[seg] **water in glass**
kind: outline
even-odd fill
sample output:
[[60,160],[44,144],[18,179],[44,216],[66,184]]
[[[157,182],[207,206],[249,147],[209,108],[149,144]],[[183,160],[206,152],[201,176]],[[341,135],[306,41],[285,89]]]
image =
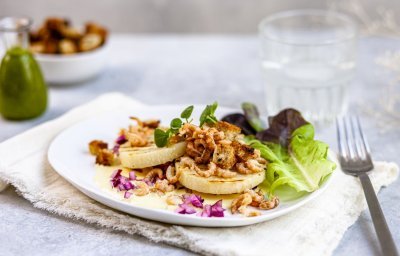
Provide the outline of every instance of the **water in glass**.
[[323,11],[308,11],[301,11],[281,13],[266,19],[260,25],[260,31],[262,59],[262,68],[265,79],[266,104],[269,114],[275,114],[284,108],[291,107],[300,110],[307,119],[314,122],[323,122],[331,120],[346,110],[347,104],[347,92],[353,78],[355,67],[355,52],[356,47],[355,28],[348,25],[349,20],[338,14],[327,13]]

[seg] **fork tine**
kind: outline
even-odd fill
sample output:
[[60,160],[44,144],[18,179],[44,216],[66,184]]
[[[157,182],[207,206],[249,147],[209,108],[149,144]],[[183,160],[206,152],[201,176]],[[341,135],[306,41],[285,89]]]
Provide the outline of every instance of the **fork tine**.
[[356,121],[358,129],[363,146],[363,151],[364,149],[366,159],[370,161],[371,161],[370,152],[370,148],[367,139],[362,130],[359,119],[360,118],[356,117]]
[[342,138],[339,125],[340,125],[339,122],[340,122],[338,116],[336,119],[336,130],[337,134],[338,146],[340,156],[345,156],[345,151],[344,153]]
[[352,145],[354,145],[354,143],[351,137],[350,138],[350,134],[351,128],[348,126],[350,126],[349,122],[346,120],[349,118],[343,117],[343,121],[344,131],[345,136],[346,146],[348,150],[350,158],[354,158],[355,156],[354,149]]
[[359,159],[364,159],[366,155],[366,153],[364,149],[360,133],[359,131],[360,129],[357,123],[356,122],[356,117],[352,116],[354,117],[349,117],[349,120],[351,129],[351,133],[352,137],[355,147],[356,155],[355,157]]
[[342,118],[337,118],[337,130],[339,149],[339,158],[342,169],[348,174],[353,175],[357,175],[360,173],[367,172],[373,169],[373,163],[370,154],[369,146],[365,136],[363,132],[358,117],[344,117]]
[[344,137],[343,130],[344,132],[343,125],[343,119],[342,119],[338,117],[336,119],[337,136],[338,140],[338,145],[340,156],[346,159],[349,157],[349,153],[348,148],[346,143],[346,139]]

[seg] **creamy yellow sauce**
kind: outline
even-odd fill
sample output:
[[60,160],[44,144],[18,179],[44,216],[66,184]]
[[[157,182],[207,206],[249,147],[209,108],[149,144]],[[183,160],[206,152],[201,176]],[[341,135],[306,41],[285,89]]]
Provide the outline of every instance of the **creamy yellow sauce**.
[[[130,169],[124,168],[121,166],[111,166],[96,165],[95,183],[99,188],[115,198],[122,201],[130,203],[137,206],[156,209],[163,209],[173,211],[179,206],[177,205],[171,205],[167,204],[166,199],[171,195],[181,195],[187,193],[184,189],[177,189],[171,192],[168,192],[164,194],[155,192],[151,192],[144,196],[137,196],[133,194],[127,199],[124,198],[125,191],[120,191],[116,188],[113,188],[110,183],[110,177],[116,169],[122,169],[122,176],[128,177]],[[198,192],[193,191],[194,194],[199,195],[204,199],[204,204],[209,204],[211,205],[218,201],[222,199],[222,204],[225,209],[230,209],[231,201],[238,196],[237,194],[225,195],[218,195],[206,194]],[[135,173],[138,178],[143,178],[146,173],[141,173],[137,171]],[[196,208],[196,210],[201,211],[201,209]]]

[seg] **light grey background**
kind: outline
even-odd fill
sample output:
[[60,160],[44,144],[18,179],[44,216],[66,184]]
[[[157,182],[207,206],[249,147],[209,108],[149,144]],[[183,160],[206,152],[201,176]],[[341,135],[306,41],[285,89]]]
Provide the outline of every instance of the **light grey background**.
[[[285,10],[303,8],[318,8],[323,9],[333,5],[340,5],[344,3],[358,3],[365,10],[367,15],[373,18],[381,13],[384,8],[400,14],[400,1],[394,0],[0,0],[0,16],[11,15],[27,15],[35,19],[36,25],[40,24],[45,17],[52,15],[69,17],[77,26],[90,19],[108,26],[112,32],[151,33],[255,33],[257,25],[262,18],[272,13]],[[400,16],[395,18],[400,20]]]
[[[76,25],[88,20],[95,20],[109,27],[113,32],[154,33],[154,36],[129,37],[120,45],[113,45],[127,50],[123,55],[112,55],[110,67],[98,78],[75,86],[50,87],[50,105],[47,113],[38,119],[21,122],[13,122],[0,119],[0,142],[41,123],[61,115],[73,107],[84,103],[105,92],[120,91],[150,104],[175,103],[208,103],[210,99],[209,91],[213,91],[213,99],[226,106],[237,107],[240,101],[250,100],[263,107],[264,98],[262,77],[259,70],[257,38],[237,35],[232,37],[211,36],[199,37],[159,36],[159,33],[195,33],[254,34],[261,18],[273,12],[299,8],[325,8],[330,4],[323,0],[40,0],[0,0],[0,16],[11,15],[27,15],[33,17],[37,25],[48,15],[58,15],[70,17]],[[189,252],[162,244],[155,244],[141,237],[133,236],[58,216],[36,209],[11,188],[0,194],[0,255],[114,255],[185,255]],[[362,40],[359,47],[360,64],[356,80],[351,95],[351,111],[360,113],[373,150],[375,159],[399,162],[400,138],[398,128],[392,129],[384,134],[378,133],[380,120],[365,114],[364,106],[377,105],[384,88],[394,78],[373,62],[388,49],[399,49],[399,40],[373,38]],[[364,211],[359,219],[345,234],[334,255],[375,255],[380,252],[368,211]],[[396,241],[400,244],[399,180],[378,195]],[[359,2],[372,18],[384,8],[400,14],[400,0],[365,0]],[[334,129],[330,128],[317,135],[335,147]]]
[[[256,36],[128,36],[111,37],[108,69],[96,79],[69,86],[52,86],[49,91],[50,103],[47,112],[37,119],[20,122],[8,121],[0,118],[0,143],[5,140],[34,126],[57,117],[74,107],[87,102],[105,92],[118,91],[149,104],[184,104],[209,103],[215,100],[221,105],[231,107],[238,107],[241,101],[251,101],[257,104],[265,114],[264,82],[259,65],[258,54],[258,41]],[[47,212],[34,209],[32,205],[15,193],[13,188],[9,188],[6,192],[0,193],[0,255],[121,255],[185,255],[189,252],[163,244],[155,244],[143,238],[84,223],[85,222],[57,216]],[[400,49],[400,41],[396,39],[368,38],[360,40],[359,51],[359,65],[354,83],[350,93],[350,112],[359,114],[369,140],[374,159],[399,162],[400,140],[399,131],[400,121],[395,125],[382,122],[386,118],[392,120],[390,115],[382,111],[380,101],[388,98],[385,91],[394,77],[374,61],[388,49]],[[368,210],[364,211],[356,223],[348,229],[335,251],[333,256],[379,255],[379,246]],[[396,242],[400,245],[400,179],[382,190],[378,196]],[[318,132],[317,137],[327,142],[336,150],[335,127],[328,127]],[[365,110],[368,106],[378,111],[379,117],[368,115]],[[385,123],[386,132],[382,132],[380,126]],[[400,94],[400,86],[392,94]]]

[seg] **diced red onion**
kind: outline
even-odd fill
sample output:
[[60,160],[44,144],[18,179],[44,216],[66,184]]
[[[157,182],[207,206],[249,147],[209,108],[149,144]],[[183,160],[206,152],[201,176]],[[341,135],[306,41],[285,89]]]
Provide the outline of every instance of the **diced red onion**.
[[113,148],[113,153],[118,155],[119,153],[120,145],[121,145],[127,142],[127,140],[125,136],[126,135],[121,135],[116,139],[115,143],[116,143]]
[[196,210],[194,208],[187,204],[183,203],[184,204],[179,204],[179,206],[175,211],[180,214],[191,214],[196,213]]
[[224,213],[225,209],[222,206],[222,200],[217,201],[215,204],[212,205],[210,210],[211,210],[210,216],[213,217],[224,217]]
[[119,150],[120,146],[121,145],[117,144],[113,147],[113,153],[118,155],[119,154]]
[[119,184],[119,180],[111,180],[110,182],[112,187],[114,188],[118,186]]
[[185,205],[190,203],[195,207],[199,208],[203,208],[203,205],[204,199],[201,198],[201,196],[194,194],[184,194],[183,197]]
[[131,198],[129,197],[133,194],[127,191],[124,193],[124,198],[126,199]]
[[121,175],[119,179],[120,179],[120,182],[124,184],[124,183],[129,182],[129,179],[126,177]]
[[128,182],[122,183],[126,191],[127,190],[134,189],[135,187],[130,181],[126,181]]
[[126,177],[121,175],[122,171],[121,169],[117,169],[119,170],[115,170],[110,177],[111,178],[110,181],[113,187],[114,188],[118,188],[119,191],[125,191],[124,196],[124,198],[128,198],[130,197],[132,193],[128,192],[129,190],[134,189],[135,189],[135,185],[130,182],[131,178],[136,178],[133,171],[129,173],[130,178]]
[[149,186],[153,186],[154,184],[155,183],[147,179],[142,179],[143,183],[144,182]]
[[208,204],[204,206],[203,210],[200,214],[201,217],[211,217],[211,205],[208,205]]
[[216,204],[210,205],[206,204],[205,206],[204,204],[203,210],[199,215],[199,216],[204,217],[224,217],[224,213],[225,209],[222,206],[222,200],[220,200],[215,203]]
[[110,177],[110,180],[112,187],[117,187],[121,182],[120,178],[122,177],[121,174],[122,170],[120,169],[118,169],[114,171]]
[[120,184],[117,186],[120,191],[122,191],[126,190],[124,184]]
[[130,171],[129,174],[129,180],[136,180],[136,176],[135,171]]
[[126,135],[121,135],[116,139],[115,143],[119,145],[121,145],[125,143],[126,141],[127,143],[127,140],[125,136]]
[[114,171],[110,177],[112,179],[114,179],[120,177],[121,175],[122,170],[120,169],[118,169]]

